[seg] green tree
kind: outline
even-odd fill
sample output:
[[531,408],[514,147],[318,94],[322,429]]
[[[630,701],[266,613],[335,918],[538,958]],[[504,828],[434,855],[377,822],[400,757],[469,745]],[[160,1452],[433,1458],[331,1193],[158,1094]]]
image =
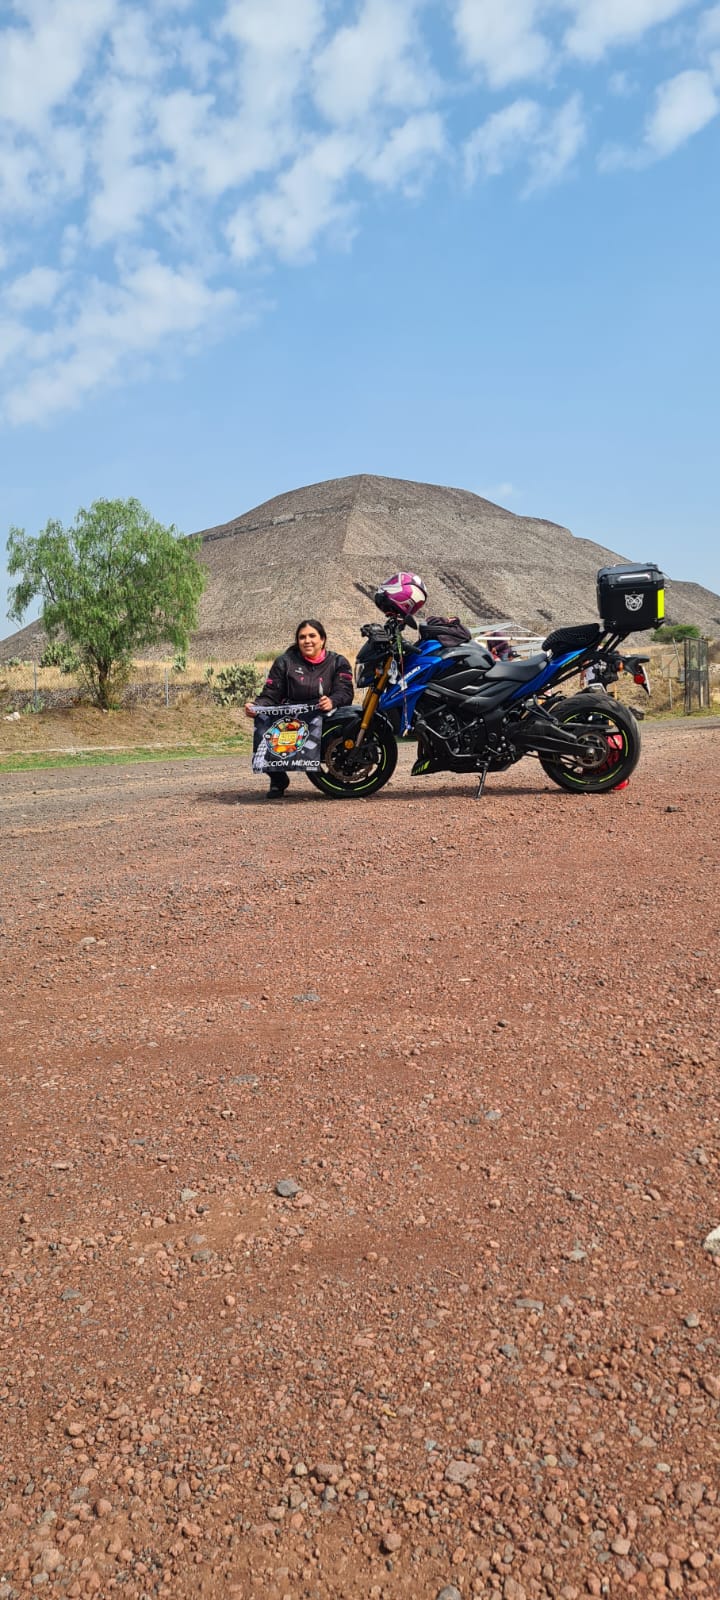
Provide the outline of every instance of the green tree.
[[20,622],[33,599],[41,598],[41,622],[50,640],[60,637],[75,651],[94,702],[105,709],[112,705],[136,652],[169,642],[177,653],[185,653],[197,618],[199,602],[207,577],[199,562],[199,539],[181,539],[174,526],[163,527],[135,498],[124,500],[96,500],[88,510],[80,509],[69,529],[52,519],[37,537],[27,536],[23,529],[11,528],[8,541],[8,571],[19,580],[10,593],[11,617]]
[[654,630],[652,637],[653,642],[666,642],[681,641],[685,639],[698,639],[702,636],[699,626],[689,624],[663,624]]

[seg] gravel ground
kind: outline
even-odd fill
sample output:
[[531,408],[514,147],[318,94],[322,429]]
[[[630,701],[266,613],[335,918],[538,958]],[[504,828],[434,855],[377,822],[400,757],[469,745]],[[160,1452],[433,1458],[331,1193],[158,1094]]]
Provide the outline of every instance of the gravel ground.
[[627,791],[585,800],[551,788],[530,761],[494,780],[478,805],[465,778],[409,783],[407,753],[384,795],[349,807],[325,801],[297,779],[286,802],[269,807],[244,761],[19,773],[0,779],[4,888],[0,908],[2,1144],[0,1151],[0,1600],[23,1594],[278,1600],[489,1597],[516,1600],[650,1593],[720,1596],[720,1264],[702,1244],[720,1223],[719,1158],[720,736],[716,728],[646,727],[642,763]]

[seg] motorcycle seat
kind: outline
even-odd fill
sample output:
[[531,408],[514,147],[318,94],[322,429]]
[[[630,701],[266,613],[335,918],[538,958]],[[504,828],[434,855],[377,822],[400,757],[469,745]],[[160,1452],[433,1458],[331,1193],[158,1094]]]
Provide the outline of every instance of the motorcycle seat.
[[547,665],[547,655],[539,654],[525,659],[496,662],[486,674],[484,679],[495,681],[502,680],[520,683],[528,682],[539,675]]

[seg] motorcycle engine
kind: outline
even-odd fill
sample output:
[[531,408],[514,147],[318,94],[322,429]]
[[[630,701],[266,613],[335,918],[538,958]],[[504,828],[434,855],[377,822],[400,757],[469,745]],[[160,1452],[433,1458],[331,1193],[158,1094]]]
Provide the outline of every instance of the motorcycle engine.
[[466,755],[479,753],[484,747],[486,738],[484,725],[481,719],[475,718],[466,722],[461,720],[451,711],[444,706],[422,718],[428,730],[445,744],[453,755]]

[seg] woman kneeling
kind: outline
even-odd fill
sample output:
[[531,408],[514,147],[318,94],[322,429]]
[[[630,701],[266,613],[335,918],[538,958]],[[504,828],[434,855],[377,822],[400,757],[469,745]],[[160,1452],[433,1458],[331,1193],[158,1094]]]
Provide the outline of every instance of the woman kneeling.
[[[253,702],[247,702],[245,706],[246,715],[253,717],[255,706],[267,706],[297,703],[315,703],[324,714],[339,706],[351,704],[353,699],[353,682],[350,664],[344,655],[326,649],[326,629],[317,619],[304,619],[297,626],[294,644],[273,662],[262,691]],[[272,773],[267,799],[281,799],[285,793],[290,781],[287,772]]]

